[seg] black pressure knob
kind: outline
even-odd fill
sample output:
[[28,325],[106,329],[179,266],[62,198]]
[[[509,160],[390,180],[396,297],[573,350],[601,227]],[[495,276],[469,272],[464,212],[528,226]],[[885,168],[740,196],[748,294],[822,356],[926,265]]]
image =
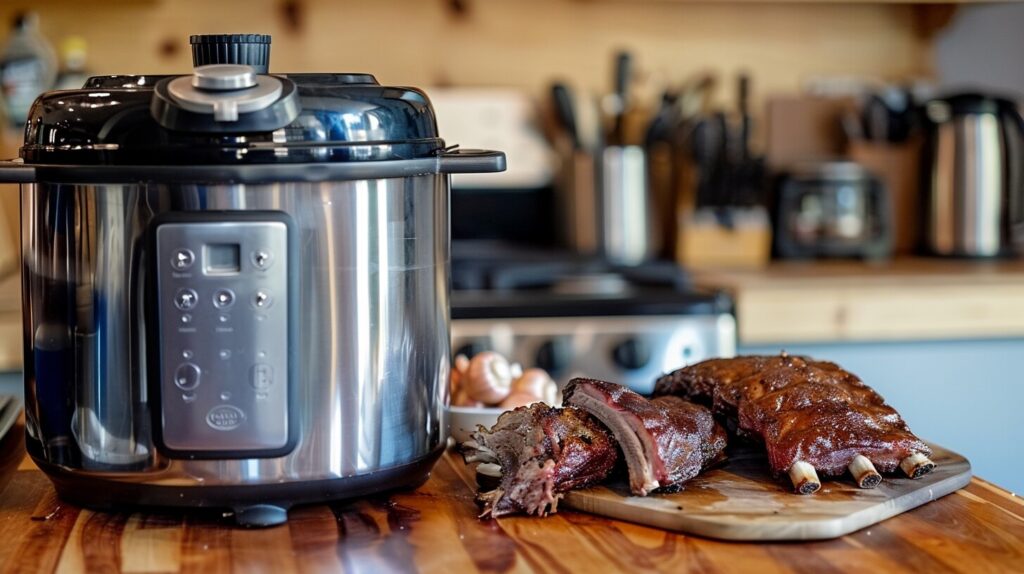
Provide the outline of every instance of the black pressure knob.
[[612,360],[616,365],[625,370],[634,370],[643,368],[648,364],[651,358],[651,351],[650,346],[646,341],[636,338],[629,338],[616,345],[612,350]]
[[566,370],[570,365],[572,361],[572,350],[569,341],[564,338],[557,337],[549,340],[541,344],[537,349],[535,359],[536,366],[547,371],[548,373],[556,376]]
[[212,64],[241,64],[253,67],[258,74],[264,74],[268,73],[271,40],[271,35],[257,34],[216,34],[214,35],[192,35],[190,39],[194,67]]

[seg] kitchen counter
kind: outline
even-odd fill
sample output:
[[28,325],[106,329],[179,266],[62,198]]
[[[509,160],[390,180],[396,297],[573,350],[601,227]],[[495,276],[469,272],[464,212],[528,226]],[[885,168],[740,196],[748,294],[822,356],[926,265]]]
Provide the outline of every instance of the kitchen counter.
[[594,572],[651,570],[716,572],[853,571],[1006,572],[1024,566],[1024,501],[977,477],[966,489],[869,528],[835,540],[809,543],[765,544],[729,543],[687,536],[567,510],[543,519],[525,517],[478,521],[472,476],[456,457],[448,454],[438,463],[430,480],[418,490],[352,502],[293,509],[288,525],[259,530],[236,529],[228,519],[212,512],[110,513],[89,512],[59,501],[46,478],[23,453],[23,429],[19,424],[0,443],[0,561],[5,572],[250,572],[335,571],[366,572],[411,571],[434,572],[509,571]]
[[695,280],[698,285],[724,289],[736,299],[739,338],[742,345],[778,343],[966,339],[1024,337],[1024,261],[977,261],[911,258],[879,264],[844,261],[816,262],[778,262],[760,270],[695,272]]

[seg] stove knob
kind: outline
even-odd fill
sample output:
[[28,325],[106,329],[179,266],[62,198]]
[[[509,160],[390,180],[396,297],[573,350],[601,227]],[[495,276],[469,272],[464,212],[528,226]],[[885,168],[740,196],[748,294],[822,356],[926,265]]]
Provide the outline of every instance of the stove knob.
[[547,371],[551,376],[556,376],[569,368],[572,362],[572,348],[569,340],[562,337],[551,339],[545,342],[538,347],[535,358],[535,362],[536,366]]
[[490,345],[486,339],[476,339],[469,341],[455,349],[453,356],[464,355],[468,358],[471,358],[477,354],[484,351],[490,350]]
[[636,370],[645,367],[651,359],[651,351],[650,346],[646,341],[636,338],[630,338],[623,341],[614,347],[612,351],[612,362],[624,370]]

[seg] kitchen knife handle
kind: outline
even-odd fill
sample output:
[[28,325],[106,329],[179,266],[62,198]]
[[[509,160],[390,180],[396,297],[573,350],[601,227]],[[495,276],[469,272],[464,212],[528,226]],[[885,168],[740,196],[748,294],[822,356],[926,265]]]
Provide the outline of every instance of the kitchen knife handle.
[[439,157],[439,172],[451,174],[462,173],[486,173],[501,172],[506,170],[506,157],[503,152],[486,150],[457,149],[447,151]]
[[552,84],[552,96],[556,112],[563,128],[570,138],[573,144],[574,149],[581,149],[581,144],[576,119],[576,115],[572,92],[568,86],[560,83]]
[[34,166],[26,165],[20,160],[0,160],[0,183],[30,183],[36,181],[36,171]]

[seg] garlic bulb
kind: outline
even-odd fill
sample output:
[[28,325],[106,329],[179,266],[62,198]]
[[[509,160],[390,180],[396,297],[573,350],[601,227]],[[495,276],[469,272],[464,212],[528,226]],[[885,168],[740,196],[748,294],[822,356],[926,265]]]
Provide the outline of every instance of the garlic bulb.
[[[462,380],[462,386],[470,397],[486,404],[496,404],[501,402],[509,395],[511,383],[514,378],[514,367],[501,355],[491,351],[484,351],[474,356],[470,361],[466,376]],[[521,369],[517,364],[515,367]]]
[[537,368],[531,368],[524,371],[523,374],[512,382],[511,387],[510,394],[523,393],[527,393],[533,395],[536,401],[542,401],[551,406],[554,405],[557,393],[557,386],[551,377],[545,370]]
[[540,399],[532,393],[526,392],[513,392],[503,401],[498,406],[501,408],[509,410],[528,405],[538,402]]

